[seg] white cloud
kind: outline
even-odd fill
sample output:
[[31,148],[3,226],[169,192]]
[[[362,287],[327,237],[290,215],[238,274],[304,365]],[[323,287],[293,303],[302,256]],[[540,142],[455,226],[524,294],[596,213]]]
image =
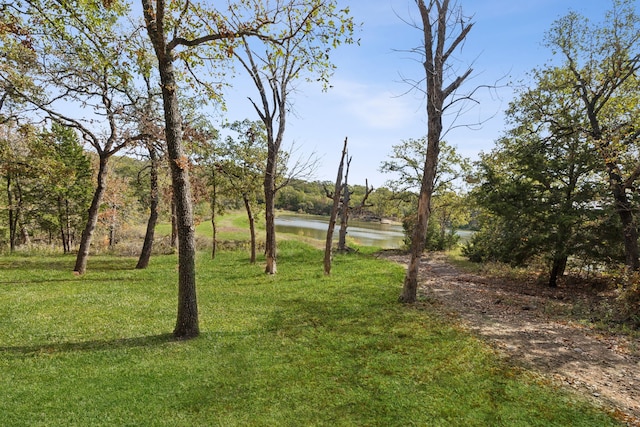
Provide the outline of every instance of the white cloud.
[[404,128],[413,123],[420,117],[419,104],[408,96],[397,96],[387,89],[361,83],[342,80],[334,82],[333,94],[340,106],[342,112],[356,119],[364,126],[374,129],[381,129],[388,130]]

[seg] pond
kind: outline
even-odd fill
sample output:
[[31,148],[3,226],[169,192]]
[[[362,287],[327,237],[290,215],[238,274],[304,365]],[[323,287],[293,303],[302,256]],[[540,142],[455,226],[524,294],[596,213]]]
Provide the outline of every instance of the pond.
[[[396,249],[404,247],[404,235],[402,226],[398,224],[350,220],[347,235],[349,239],[362,246],[375,246],[384,249]],[[324,216],[288,214],[280,214],[275,218],[276,232],[289,233],[325,241],[329,218]],[[456,232],[460,237],[460,243],[464,244],[472,236],[473,232],[466,230],[457,230]],[[339,224],[337,222],[334,233],[334,241],[337,242],[339,229]]]
[[[398,224],[391,224],[376,222],[370,222],[350,220],[347,232],[348,239],[352,240],[356,243],[363,246],[376,246],[385,249],[393,249],[402,247],[404,236],[402,226]],[[276,232],[290,233],[321,240],[325,240],[328,226],[329,218],[322,216],[287,214],[279,214],[275,220]],[[334,241],[338,242],[339,222],[334,230]]]

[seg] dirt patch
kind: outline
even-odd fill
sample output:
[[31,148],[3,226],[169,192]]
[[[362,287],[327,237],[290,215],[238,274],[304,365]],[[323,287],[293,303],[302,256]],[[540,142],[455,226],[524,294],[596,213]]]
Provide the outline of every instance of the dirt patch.
[[[548,313],[548,307],[559,307],[574,290],[560,287],[555,289],[533,284],[520,284],[498,279],[491,279],[462,272],[446,262],[445,256],[438,254],[428,254],[421,261],[419,279],[419,290],[420,298],[430,302],[436,308],[459,319],[464,326],[488,341],[515,362],[536,371],[564,385],[579,390],[604,406],[612,408],[629,426],[640,426],[640,340],[598,332],[557,316],[557,310]],[[408,262],[408,255],[395,255],[384,256],[406,266]]]

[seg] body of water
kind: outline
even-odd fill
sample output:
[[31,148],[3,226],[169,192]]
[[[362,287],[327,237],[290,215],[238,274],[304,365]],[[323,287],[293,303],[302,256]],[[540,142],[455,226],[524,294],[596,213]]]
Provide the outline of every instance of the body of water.
[[[401,224],[389,224],[385,223],[350,220],[347,232],[347,240],[355,241],[358,245],[367,246],[375,246],[384,249],[395,249],[404,247],[404,233]],[[290,233],[325,241],[329,218],[322,216],[287,214],[280,214],[275,218],[276,232]],[[466,230],[458,230],[457,232],[461,237],[460,242],[463,243],[469,239],[474,232]],[[337,242],[339,229],[339,221],[336,225],[334,233],[334,242]]]
[[[387,224],[376,222],[369,222],[350,220],[347,230],[347,240],[353,240],[358,244],[364,246],[376,246],[385,249],[399,248],[403,246],[403,242],[404,236],[402,226],[397,224]],[[281,214],[275,218],[276,232],[291,233],[321,240],[325,240],[328,227],[328,217],[307,215]],[[339,222],[334,230],[334,241],[338,242]]]

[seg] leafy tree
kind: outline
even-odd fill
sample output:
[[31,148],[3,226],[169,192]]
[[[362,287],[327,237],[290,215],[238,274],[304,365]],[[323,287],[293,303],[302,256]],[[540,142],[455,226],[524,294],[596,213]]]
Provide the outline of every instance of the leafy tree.
[[13,95],[38,113],[79,131],[84,139],[98,154],[99,164],[94,195],[80,243],[74,271],[79,274],[85,273],[90,246],[98,217],[101,200],[106,188],[107,165],[110,157],[139,138],[129,120],[130,98],[127,94],[133,81],[127,64],[126,37],[119,25],[120,19],[127,11],[126,4],[112,0],[107,8],[93,2],[79,2],[71,0],[29,0],[17,4],[16,8],[24,4],[24,9],[18,12],[34,23],[30,31],[39,35],[30,39],[30,47],[33,51],[37,62],[30,74],[31,80],[39,89],[37,93],[25,90],[10,81]]
[[108,238],[108,246],[111,250],[119,241],[119,234],[123,227],[131,217],[134,210],[134,199],[130,193],[132,188],[130,184],[130,180],[122,176],[112,176],[110,179],[110,184],[106,191],[102,201],[98,220],[102,230],[106,231]]
[[234,122],[228,126],[237,136],[227,136],[221,149],[221,154],[218,166],[219,170],[228,184],[227,189],[230,194],[238,196],[242,199],[248,217],[251,239],[251,248],[250,263],[256,263],[256,246],[255,211],[261,188],[260,183],[261,179],[264,175],[264,169],[267,157],[266,136],[263,123],[246,120]]
[[85,153],[83,148],[74,129],[66,127],[54,122],[51,127],[51,131],[43,135],[52,146],[53,159],[56,163],[48,172],[47,187],[40,192],[42,202],[49,200],[54,208],[51,212],[41,206],[39,216],[50,214],[50,223],[59,234],[62,244],[64,253],[70,253],[75,243],[76,237],[80,235],[82,224],[86,223],[87,212],[93,191],[92,184],[92,172],[90,160]]
[[[443,250],[452,248],[458,241],[455,229],[467,222],[469,210],[464,197],[458,195],[464,191],[464,183],[471,170],[470,160],[461,156],[454,147],[443,141],[438,145],[440,150],[437,171],[434,179],[430,213],[431,219],[427,227],[423,249],[432,250]],[[427,148],[427,137],[419,139],[410,139],[392,147],[392,153],[389,160],[383,162],[380,168],[380,172],[398,174],[397,178],[388,180],[386,184],[394,191],[394,199],[403,200],[411,206],[402,220],[405,233],[405,244],[410,247],[412,243],[413,233],[417,222],[416,208],[418,201],[418,193],[421,183],[421,172]]]
[[421,19],[421,30],[424,40],[420,54],[424,59],[426,90],[426,103],[428,130],[427,135],[427,148],[424,166],[422,170],[421,186],[417,213],[417,222],[412,234],[411,257],[405,278],[402,292],[399,301],[412,304],[416,299],[419,262],[424,246],[424,242],[430,215],[430,211],[443,129],[442,119],[445,112],[461,98],[456,98],[456,91],[473,70],[468,69],[448,82],[447,70],[450,70],[453,54],[466,38],[473,25],[462,13],[461,8],[454,4],[450,10],[450,0],[416,0]]
[[595,220],[601,211],[597,205],[602,203],[598,158],[591,140],[580,131],[581,107],[572,90],[562,84],[569,70],[560,68],[536,75],[536,85],[531,89],[524,90],[508,109],[507,114],[512,127],[497,143],[497,147],[492,153],[482,156],[480,178],[481,184],[475,191],[477,201],[490,215],[484,218],[484,228],[472,241],[466,251],[469,256],[478,259],[493,259],[517,265],[526,263],[535,256],[545,255],[549,261],[549,286],[556,286],[558,277],[563,273],[569,256],[574,255],[584,244],[585,235],[596,231],[587,226]]
[[277,270],[276,261],[275,208],[276,194],[279,188],[276,182],[277,177],[285,175],[278,168],[280,164],[284,164],[280,158],[286,127],[286,119],[291,106],[291,95],[295,89],[296,80],[305,75],[316,78],[326,83],[333,68],[329,60],[329,52],[340,44],[352,42],[353,23],[348,14],[348,9],[338,10],[336,0],[313,0],[306,2],[288,1],[283,2],[282,13],[278,20],[274,20],[270,28],[272,39],[280,41],[276,43],[262,43],[257,39],[242,38],[242,48],[233,51],[235,56],[251,78],[258,92],[257,99],[249,98],[266,130],[268,152],[263,184],[264,188],[266,229],[265,253],[266,257],[266,274],[275,274]]
[[630,194],[640,176],[640,162],[638,154],[638,141],[640,137],[640,89],[638,72],[640,68],[640,18],[635,10],[636,2],[632,0],[613,0],[611,10],[606,13],[604,22],[594,25],[578,13],[572,12],[555,22],[546,37],[548,46],[564,60],[562,66],[569,71],[563,75],[562,87],[573,94],[582,107],[582,117],[578,124],[589,139],[589,143],[598,154],[606,173],[606,178],[612,198],[612,202],[620,218],[625,249],[627,267],[634,270],[640,269],[637,215]]
[[31,181],[38,176],[31,163],[32,155],[32,145],[36,138],[32,126],[19,126],[13,121],[6,121],[0,128],[2,132],[0,136],[0,171],[5,182],[6,208],[9,235],[8,237],[10,249],[13,253],[17,245],[20,230],[26,238],[25,209],[25,199],[28,186],[27,182]]
[[32,80],[30,71],[36,66],[36,54],[32,44],[32,34],[18,3],[1,1],[0,6],[1,13],[0,19],[0,125],[19,118],[20,111],[24,106],[20,96],[17,96],[17,92],[27,92],[34,96],[38,93],[38,89]]
[[[208,57],[218,62],[234,51],[236,41],[245,37],[272,38],[268,34],[269,26],[285,18],[290,8],[278,2],[274,7],[261,1],[229,3],[226,11],[220,11],[206,5],[188,1],[167,3],[163,0],[141,0],[146,29],[155,53],[161,84],[165,125],[165,135],[172,178],[177,224],[179,251],[178,313],[174,336],[186,339],[199,335],[195,274],[195,232],[188,167],[189,163],[183,143],[183,123],[179,102],[179,82],[180,71],[176,67],[177,59],[184,61],[184,74],[191,76],[191,83],[203,83],[208,90],[213,88],[192,71]],[[216,92],[208,92],[214,97]]]

